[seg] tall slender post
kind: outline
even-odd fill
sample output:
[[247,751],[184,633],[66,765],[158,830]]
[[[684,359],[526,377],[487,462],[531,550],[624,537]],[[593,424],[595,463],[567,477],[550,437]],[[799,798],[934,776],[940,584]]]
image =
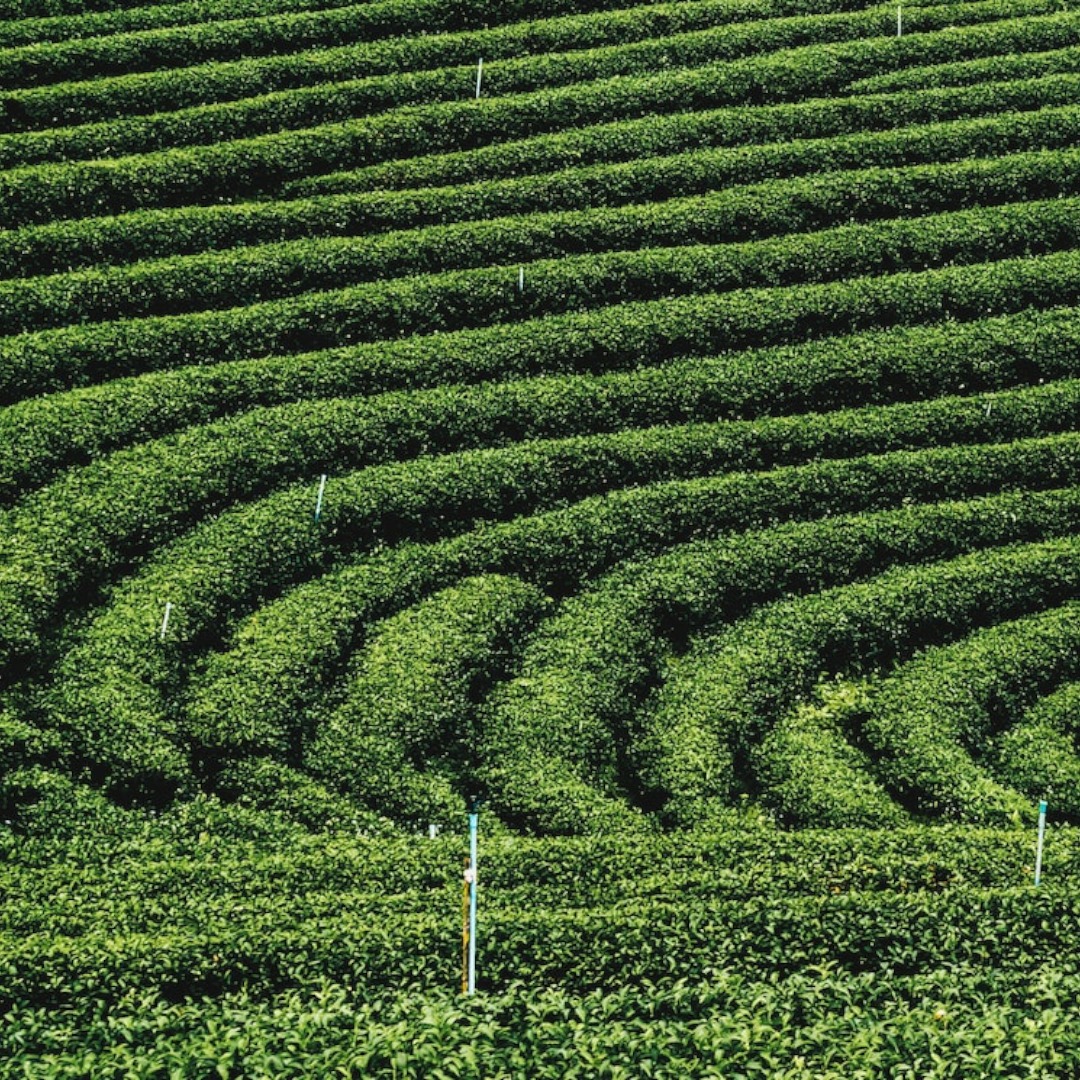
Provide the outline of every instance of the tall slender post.
[[464,861],[465,868],[463,878],[462,905],[462,957],[461,990],[462,994],[469,993],[468,971],[469,949],[469,939],[470,881],[471,873],[469,860],[467,856]]
[[160,641],[165,642],[172,606],[172,602],[166,602],[160,634]]
[[524,267],[520,267],[519,270],[518,283],[518,287],[519,293],[523,293],[524,287]]
[[320,519],[323,505],[323,501],[327,478],[327,474],[322,474],[318,491],[314,519],[317,523]]
[[481,57],[478,62],[475,93],[476,99],[479,99],[481,95],[481,90],[483,66],[483,60]]
[[1039,806],[1039,811],[1035,873],[1034,882],[1035,886],[1039,886],[1041,881],[1042,862],[1046,821],[1047,805],[1047,801],[1040,801]]
[[469,818],[470,858],[469,909],[468,966],[468,980],[467,991],[470,995],[475,993],[476,985],[476,950],[477,918],[478,812],[470,812]]
[[903,30],[902,25],[902,5],[898,5],[897,10],[897,28],[896,35],[899,39],[902,35]]

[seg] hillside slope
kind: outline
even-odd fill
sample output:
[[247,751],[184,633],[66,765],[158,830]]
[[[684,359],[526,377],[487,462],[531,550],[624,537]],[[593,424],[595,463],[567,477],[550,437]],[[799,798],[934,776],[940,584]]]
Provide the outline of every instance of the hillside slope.
[[[751,1019],[701,1028],[749,993],[767,1018],[745,1074],[854,1076],[844,995],[868,995],[879,1021],[865,1075],[960,1075],[998,1028],[1047,1036],[1000,1044],[1000,1068],[1070,1074],[1079,1042],[1055,1009],[1076,986],[1065,952],[1078,901],[1062,879],[1028,911],[1034,807],[1048,798],[1055,823],[1080,818],[1076,702],[1080,673],[1080,17],[1058,0],[869,4],[859,0],[502,0],[208,0],[131,5],[116,0],[3,0],[0,27],[0,804],[10,913],[0,927],[0,997],[12,1018],[13,1075],[276,1075],[272,1049],[287,1029],[313,1024],[306,995],[323,985],[328,1029],[279,1071],[330,1075],[362,1025],[372,1041],[348,1064],[355,1074],[542,1075],[573,1046],[582,1075],[619,1075],[618,1052],[651,1032],[672,1049],[647,1075],[687,1076],[695,1044],[733,1054]],[[453,997],[459,840],[466,806],[478,799],[507,874],[486,956],[487,1005],[465,1014]],[[730,853],[747,844],[754,867],[848,850],[876,879],[753,882]],[[579,878],[594,843],[614,865],[596,895],[551,895],[526,865],[536,858]],[[385,893],[357,885],[382,851],[416,872]],[[133,1065],[95,1010],[105,1002],[132,1016]],[[473,1061],[451,1032],[474,1021],[502,1033]],[[181,998],[209,993],[205,1029],[188,1027]],[[416,1009],[441,1033],[410,1059]],[[639,894],[633,883],[651,858],[675,867]],[[256,1033],[210,1065],[230,1023]],[[550,1044],[525,1032],[577,1009]],[[966,1013],[950,1050],[939,1027],[955,1007]],[[1041,1012],[1018,989],[1035,972],[1047,1003]],[[100,1058],[61,1037],[68,1021]]]

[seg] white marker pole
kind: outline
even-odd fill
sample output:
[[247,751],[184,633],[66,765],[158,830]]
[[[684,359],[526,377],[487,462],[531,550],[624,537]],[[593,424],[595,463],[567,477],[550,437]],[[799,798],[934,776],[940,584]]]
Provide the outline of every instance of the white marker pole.
[[318,491],[314,518],[315,522],[319,522],[321,515],[324,495],[327,478],[327,474],[322,474]]
[[160,639],[163,643],[165,640],[172,606],[171,602],[166,602],[165,606],[163,619],[160,634]]
[[469,915],[468,974],[467,993],[471,995],[475,993],[476,983],[476,945],[477,923],[477,858],[478,836],[478,813],[473,812],[468,815],[470,844]]
[[479,99],[481,94],[481,89],[483,66],[483,61],[481,57],[478,63],[475,94],[476,99]]
[[518,283],[519,293],[523,293],[524,287],[524,267],[520,267],[519,272]]
[[1047,801],[1040,801],[1039,806],[1039,811],[1035,873],[1034,882],[1035,886],[1039,886],[1041,882],[1041,875],[1046,819],[1047,807]]
[[898,4],[897,11],[897,30],[896,35],[898,38],[902,36],[902,6]]

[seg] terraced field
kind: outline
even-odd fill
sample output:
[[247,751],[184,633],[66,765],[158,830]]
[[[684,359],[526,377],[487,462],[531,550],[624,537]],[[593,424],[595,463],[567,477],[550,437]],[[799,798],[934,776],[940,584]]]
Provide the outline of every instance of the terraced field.
[[[1069,1004],[1075,994],[1080,794],[1080,17],[1059,0],[868,4],[861,0],[367,0],[204,0],[130,6],[117,0],[0,0],[0,820],[0,1076],[828,1076],[1077,1075],[1080,1038]],[[480,999],[455,998],[463,812],[480,798],[486,835]],[[1051,804],[1048,885],[1031,893],[1035,805]]]

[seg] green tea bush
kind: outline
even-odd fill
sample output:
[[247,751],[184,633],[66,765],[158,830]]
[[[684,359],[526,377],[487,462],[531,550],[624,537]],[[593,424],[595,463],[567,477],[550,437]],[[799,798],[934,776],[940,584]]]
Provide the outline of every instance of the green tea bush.
[[[879,38],[847,45],[815,46],[661,75],[616,77],[586,87],[574,86],[529,94],[403,108],[364,119],[206,145],[105,160],[29,166],[0,174],[0,227],[9,228],[64,217],[84,217],[146,207],[213,201],[270,192],[285,182],[388,158],[468,148],[492,141],[556,131],[628,114],[663,113],[741,103],[754,96],[770,101],[796,100],[833,93],[854,78],[877,71],[884,55],[894,58],[899,50],[908,64],[1032,46],[1032,37],[1045,42],[1047,30],[1020,20],[925,34],[913,34],[899,42]],[[992,20],[994,3],[977,3],[968,8],[947,5],[934,10],[940,26],[968,16]],[[0,53],[0,83],[5,77]],[[1051,7],[1055,0],[1035,0]]]
[[898,670],[870,698],[862,728],[865,740],[879,765],[880,775],[907,805],[930,815],[970,813],[971,791],[981,750],[995,733],[1010,726],[1039,697],[1063,681],[1077,677],[1074,658],[1080,611],[1071,603],[1058,608],[984,629],[957,643],[929,651]]
[[[730,798],[738,770],[748,763],[753,777],[753,748],[785,713],[809,696],[825,672],[854,677],[884,669],[911,656],[917,648],[956,639],[976,629],[1073,598],[1072,540],[1061,540],[1011,549],[985,552],[922,568],[897,567],[864,584],[854,584],[766,607],[710,641],[706,640],[674,669],[658,697],[641,745],[656,787],[670,795],[667,811],[677,820],[688,822],[708,811],[710,800]],[[978,770],[952,763],[953,795],[930,809],[976,821],[1008,819],[1029,811],[1027,803]],[[799,823],[802,809],[787,806],[787,817]],[[837,755],[835,776],[844,776],[843,762]],[[695,747],[693,758],[681,750],[684,746]],[[887,778],[891,762],[879,765]]]
[[[458,816],[476,775],[481,741],[476,710],[493,683],[506,675],[529,630],[544,610],[544,596],[534,588],[507,576],[470,577],[372,628],[367,644],[352,666],[345,698],[308,739],[303,755],[305,768],[367,806],[399,821],[445,822]],[[288,734],[271,730],[255,733],[256,742],[272,745]],[[217,742],[234,747],[235,731],[224,729]]]
[[931,87],[960,87],[983,81],[998,81],[1038,77],[1049,74],[1076,72],[1080,63],[1080,51],[1075,46],[1042,51],[967,60],[952,64],[931,65],[871,76],[852,83],[849,89],[853,92],[884,93],[906,90],[919,90]]
[[[510,268],[467,271],[374,283],[225,310],[73,327],[0,339],[0,402],[9,403],[29,395],[144,371],[279,353],[299,352],[409,334],[424,334],[500,321],[520,322],[541,314],[690,293],[694,296],[694,335],[710,351],[758,347],[885,326],[974,317],[1076,302],[1080,258],[1073,249],[1078,217],[1057,202],[961,213],[882,226],[877,235],[862,225],[807,236],[799,243],[775,239],[742,246],[660,249],[547,261],[531,265],[531,286],[522,293]],[[834,282],[836,275],[860,273],[884,256],[893,272]],[[1039,258],[1003,258],[1019,244]],[[1000,261],[963,264],[992,252]],[[676,318],[687,307],[661,301]],[[865,243],[851,247],[856,234],[865,234]],[[708,296],[714,286],[733,291]],[[951,258],[962,265],[936,265]]]
[[1075,821],[1080,814],[1080,803],[1077,798],[1077,782],[1080,777],[1080,757],[1077,753],[1076,736],[1080,683],[1069,682],[1033,704],[1014,725],[1001,732],[989,747],[990,761],[1003,780],[1034,798],[1049,800],[1054,819],[1062,817]]
[[[639,18],[629,40],[621,39],[626,20],[593,19],[575,21],[573,32],[546,45],[533,24],[518,24],[494,33],[424,37],[386,43],[379,49],[353,50],[327,69],[303,52],[292,57],[284,88],[262,93],[248,88],[239,100],[183,107],[173,98],[149,116],[132,117],[122,90],[114,99],[117,119],[0,136],[0,164],[7,168],[51,162],[146,153],[355,119],[397,108],[463,100],[473,93],[478,56],[488,57],[483,78],[491,96],[502,97],[611,78],[652,74],[659,68],[682,69],[794,46],[847,39],[880,28],[880,13],[836,14],[730,23],[731,12],[719,26],[715,10],[698,14],[697,29],[676,34],[650,33],[649,23]],[[197,70],[188,76],[206,93],[206,81]],[[516,56],[525,46],[535,55]],[[145,78],[135,85],[143,92]]]
[[[313,194],[280,201],[148,209],[105,218],[93,217],[32,226],[0,234],[0,275],[23,277],[101,263],[118,263],[246,245],[479,219],[546,209],[597,207],[713,191],[721,187],[829,171],[939,163],[1074,145],[1077,135],[1077,110],[1074,106],[1050,107],[1050,102],[1075,99],[1075,83],[1042,83],[970,88],[965,91],[808,102],[771,108],[727,110],[624,122],[517,143],[496,144],[487,150],[419,158],[312,183]],[[878,131],[891,114],[905,126]],[[1038,166],[1054,170],[1050,158]],[[437,190],[414,190],[417,184]]]
[[[800,245],[841,276],[864,269],[871,236],[880,236],[892,253],[910,242],[911,226],[878,218],[920,218],[919,228],[927,234],[954,221],[936,215],[960,212],[980,233],[981,255],[988,260],[996,253],[988,232],[995,218],[1014,216],[1016,204],[980,213],[974,208],[1021,201],[1025,218],[1052,208],[1054,215],[1073,212],[1075,202],[1062,198],[1080,191],[1076,176],[1080,153],[1022,155],[994,161],[898,170],[861,170],[685,198],[621,208],[534,214],[389,233],[381,236],[297,241],[104,269],[0,283],[0,332],[10,334],[58,325],[228,307],[240,296],[253,303],[349,283],[522,261],[528,264],[529,292],[534,291],[533,263],[559,256],[571,243],[579,254],[755,240],[767,246],[753,250],[710,253],[706,256],[715,269],[703,276],[706,287],[725,288],[719,269],[723,262],[731,264],[730,279],[737,287],[768,280],[770,274],[750,271],[753,262],[775,262],[774,246],[760,238],[782,236],[789,260],[782,281],[799,277]],[[836,247],[851,248],[853,223],[860,223],[863,254],[846,267],[836,256]],[[1035,222],[1025,222],[1026,242],[1036,251],[1040,232]],[[541,264],[539,289],[547,310],[558,310],[553,298],[545,296],[544,268]],[[748,274],[734,269],[741,256],[749,256]],[[811,238],[790,235],[837,229]]]

